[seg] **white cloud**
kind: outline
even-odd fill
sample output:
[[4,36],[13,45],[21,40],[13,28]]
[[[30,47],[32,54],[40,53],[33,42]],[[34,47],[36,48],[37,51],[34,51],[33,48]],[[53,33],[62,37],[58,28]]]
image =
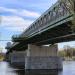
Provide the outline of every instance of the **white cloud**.
[[12,13],[12,14],[24,17],[30,17],[35,18],[40,16],[40,14],[36,12],[30,11],[23,9],[12,9],[4,7],[0,7],[0,11],[1,13],[5,12]]
[[[22,10],[20,14],[19,12],[20,15],[30,17],[34,17],[35,18],[40,16],[40,14],[35,12],[24,10]],[[18,13],[17,11],[16,13]]]
[[4,27],[5,29],[13,31],[23,31],[34,21],[30,20],[24,19],[22,17],[14,16],[2,16],[2,21],[0,26]]
[[22,32],[28,27],[5,27],[5,29],[10,31],[14,31],[17,32],[15,31]]
[[0,48],[2,48],[2,50],[0,50],[0,52],[2,52],[6,53],[7,50],[5,49],[6,45],[7,42],[5,40],[4,42],[0,41]]

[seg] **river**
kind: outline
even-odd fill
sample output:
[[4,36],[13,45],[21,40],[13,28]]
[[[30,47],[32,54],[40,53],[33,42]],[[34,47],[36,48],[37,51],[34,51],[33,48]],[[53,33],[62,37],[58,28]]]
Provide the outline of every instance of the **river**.
[[[25,70],[24,69],[14,68],[14,67],[11,67],[11,65],[8,62],[0,62],[0,75],[27,75],[25,74]],[[63,71],[51,71],[50,74],[48,74],[48,75],[75,75],[75,61],[65,61],[63,62]],[[32,74],[29,74],[32,75]],[[40,75],[40,74],[37,74]],[[47,75],[47,74],[46,75]]]

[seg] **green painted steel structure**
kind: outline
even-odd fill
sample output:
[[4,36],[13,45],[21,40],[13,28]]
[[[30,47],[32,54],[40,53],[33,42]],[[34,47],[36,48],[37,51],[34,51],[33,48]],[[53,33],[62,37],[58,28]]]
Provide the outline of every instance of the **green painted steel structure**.
[[14,42],[10,49],[13,50],[21,50],[27,48],[27,44],[34,44],[39,45],[52,44],[60,42],[68,41],[73,40],[75,40],[75,33],[74,35],[75,29],[75,21],[74,23],[75,19],[75,0],[59,0],[51,7],[43,14],[35,21],[20,35],[18,36],[14,36],[12,37],[12,41]]

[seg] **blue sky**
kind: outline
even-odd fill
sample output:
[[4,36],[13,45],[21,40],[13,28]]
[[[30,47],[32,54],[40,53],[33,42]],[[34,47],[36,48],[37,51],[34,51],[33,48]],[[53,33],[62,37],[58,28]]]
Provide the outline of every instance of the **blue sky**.
[[[12,35],[16,34],[20,34],[21,33],[33,22],[45,11],[58,0],[0,0],[0,21],[1,19],[0,24],[0,40],[9,40],[10,42]],[[59,48],[63,48],[63,46],[68,44],[69,45],[73,46],[74,47],[75,46],[75,42],[73,41],[74,42],[64,43],[59,44]],[[9,41],[0,41],[0,46],[3,47],[3,52],[6,52],[6,50],[4,49],[6,45],[6,43]]]

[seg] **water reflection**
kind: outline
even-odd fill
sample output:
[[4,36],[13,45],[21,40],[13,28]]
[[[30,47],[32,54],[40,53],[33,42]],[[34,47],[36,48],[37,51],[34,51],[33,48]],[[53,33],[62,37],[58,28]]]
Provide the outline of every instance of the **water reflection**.
[[0,75],[25,75],[25,70],[23,69],[19,69],[17,66],[16,68],[9,66],[11,65],[7,62],[0,62]]
[[46,71],[42,70],[38,71],[39,70],[32,70],[34,71],[29,71],[26,73],[24,74],[27,75],[58,75],[62,72],[61,71],[53,70],[44,70]]
[[24,69],[22,70],[16,70],[16,73],[19,75],[25,75],[25,70]]
[[0,75],[75,75],[75,61],[66,61],[68,62],[63,62],[63,71],[60,71],[56,70],[58,71],[54,70],[47,70],[43,71],[45,70],[39,70],[41,71],[35,70],[32,71],[28,70],[30,71],[25,71],[25,69],[16,67],[15,65],[15,67],[11,67],[11,65],[7,62],[0,62]]

